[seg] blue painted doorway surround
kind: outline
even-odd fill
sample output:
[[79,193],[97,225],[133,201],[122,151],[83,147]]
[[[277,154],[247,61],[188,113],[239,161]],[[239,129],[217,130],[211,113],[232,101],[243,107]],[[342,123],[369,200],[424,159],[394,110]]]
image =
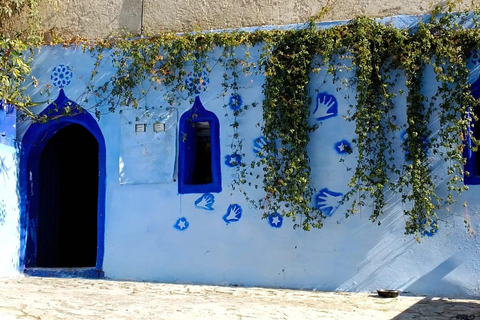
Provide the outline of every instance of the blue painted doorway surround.
[[[42,112],[40,116],[44,115],[52,119],[45,123],[32,123],[22,139],[22,145],[20,157],[20,188],[22,204],[21,221],[20,270],[28,274],[47,276],[67,276],[98,277],[103,275],[105,212],[106,150],[104,138],[96,120],[85,110],[69,99],[61,88],[57,99]],[[88,138],[98,143],[98,166],[94,166],[96,171],[98,167],[98,192],[96,199],[96,257],[94,266],[76,268],[74,264],[69,268],[65,265],[60,265],[56,270],[39,267],[53,267],[37,261],[38,256],[39,212],[42,200],[40,197],[46,195],[41,189],[41,180],[46,176],[42,169],[42,156],[50,146],[49,142],[53,141],[59,136],[59,132],[66,132],[72,129],[78,130]],[[83,194],[77,194],[78,201],[82,201]],[[68,250],[76,250],[73,245]],[[76,170],[75,165],[68,169]],[[66,108],[69,108],[69,114],[66,114]],[[82,180],[76,182],[82,185]]]

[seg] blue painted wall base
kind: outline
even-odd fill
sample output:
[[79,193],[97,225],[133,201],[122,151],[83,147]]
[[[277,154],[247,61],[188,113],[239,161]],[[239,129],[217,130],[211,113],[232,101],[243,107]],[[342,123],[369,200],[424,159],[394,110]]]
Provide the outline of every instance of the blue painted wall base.
[[104,272],[100,270],[96,270],[95,268],[26,268],[24,270],[24,274],[29,276],[40,277],[47,277],[70,278],[98,279],[104,278]]

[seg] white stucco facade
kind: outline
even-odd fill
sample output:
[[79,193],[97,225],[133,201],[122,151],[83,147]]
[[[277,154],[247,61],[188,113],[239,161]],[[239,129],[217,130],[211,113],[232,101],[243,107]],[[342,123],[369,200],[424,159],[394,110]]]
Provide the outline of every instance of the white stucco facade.
[[[98,122],[105,142],[106,153],[105,210],[103,271],[106,278],[184,283],[215,284],[349,291],[373,291],[380,288],[395,289],[420,294],[479,297],[480,241],[476,233],[480,228],[480,186],[473,186],[461,196],[449,215],[441,213],[440,231],[418,243],[413,236],[404,236],[405,219],[403,215],[404,206],[399,199],[391,196],[381,226],[370,223],[368,207],[353,217],[345,218],[346,206],[338,206],[338,199],[347,192],[351,172],[346,169],[355,165],[355,150],[352,154],[342,153],[341,143],[350,143],[355,136],[354,124],[343,119],[355,98],[354,88],[338,87],[342,84],[331,84],[327,73],[311,74],[310,90],[312,96],[311,121],[320,125],[311,135],[309,151],[312,168],[312,181],[321,198],[332,204],[322,229],[308,232],[292,229],[293,224],[287,217],[273,222],[262,218],[263,212],[249,205],[242,194],[231,187],[232,176],[237,172],[226,161],[231,153],[233,111],[228,106],[228,97],[221,97],[223,69],[217,65],[208,73],[209,89],[198,95],[204,107],[218,116],[220,128],[221,193],[178,194],[177,150],[179,145],[178,118],[193,105],[186,96],[172,114],[164,115],[163,92],[152,90],[137,110],[109,113],[106,106]],[[46,100],[40,93],[47,86],[51,87],[50,99],[54,100],[59,91],[51,72],[58,66],[67,66],[72,75],[67,84],[62,85],[65,95],[92,114],[93,98],[85,103],[85,91],[95,60],[91,55],[75,47],[64,48],[57,46],[41,48],[35,56],[33,74],[40,84],[29,91],[34,101]],[[18,195],[13,192],[16,182],[16,169],[12,167],[11,175],[0,177],[0,190],[9,190],[1,193],[8,209],[4,225],[0,225],[0,276],[21,272],[23,267],[18,265],[24,248],[20,247],[18,222],[22,208],[18,208]],[[261,110],[263,75],[242,75],[239,80],[239,93],[245,106],[257,102],[257,107],[248,109],[238,119],[244,141],[245,164],[259,156],[254,152],[262,133],[256,124],[262,116]],[[100,66],[97,85],[111,76],[114,71],[107,58]],[[403,97],[399,96],[396,112],[400,125],[406,121]],[[402,131],[398,131],[392,138],[398,149],[397,161],[405,161],[401,147]],[[30,124],[26,120],[17,123],[17,141],[21,142]],[[446,168],[440,160],[432,156],[432,165],[441,178]],[[151,126],[159,119],[166,123],[166,132],[154,133]],[[13,157],[19,147],[0,148],[2,157]],[[146,132],[135,133],[135,123],[147,123]],[[249,190],[251,197],[262,197],[262,191],[253,189]],[[426,81],[426,92],[435,86],[435,81]],[[396,20],[401,25],[413,22],[404,17]],[[465,219],[469,220],[473,232],[469,233],[464,223]],[[425,80],[435,77],[430,69],[426,71]],[[33,109],[39,113],[47,107],[46,103]],[[241,207],[241,214],[232,215],[231,209]],[[440,178],[438,183],[441,190],[445,182]],[[252,60],[259,53],[252,48]],[[343,77],[348,78],[353,75],[346,71]]]

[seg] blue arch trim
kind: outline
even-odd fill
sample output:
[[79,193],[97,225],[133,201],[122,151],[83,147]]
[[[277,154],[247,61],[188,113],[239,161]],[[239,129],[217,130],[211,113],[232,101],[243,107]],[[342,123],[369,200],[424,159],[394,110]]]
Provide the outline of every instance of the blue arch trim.
[[[28,267],[35,267],[36,261],[36,228],[37,224],[36,199],[33,195],[38,193],[39,186],[36,182],[39,170],[39,161],[42,150],[53,135],[66,126],[73,124],[80,124],[94,136],[98,143],[99,157],[99,173],[97,207],[97,255],[94,275],[103,276],[103,272],[105,217],[106,169],[106,149],[104,137],[95,119],[89,113],[67,97],[62,88],[56,100],[40,113],[40,117],[45,115],[55,120],[50,120],[46,123],[32,123],[22,139],[20,158],[20,187],[21,203],[20,226],[20,259],[19,270],[26,273]],[[67,107],[71,109],[70,115],[64,115]],[[58,276],[58,272],[52,275]],[[45,275],[43,270],[40,274]],[[33,274],[35,272],[27,272]]]
[[[466,136],[466,146],[464,150],[464,156],[467,161],[463,169],[470,174],[465,174],[464,179],[464,183],[468,185],[476,185],[480,184],[480,173],[477,169],[477,163],[479,155],[478,152],[474,152],[471,150],[472,142],[468,133]],[[471,86],[471,92],[472,96],[476,99],[480,98],[480,76]],[[469,129],[474,137],[475,135],[475,131],[480,129],[476,127],[480,122],[480,121],[477,121],[474,127],[470,127]],[[476,115],[479,116],[479,114]]]
[[[178,187],[179,194],[196,193],[221,192],[222,187],[221,182],[220,152],[219,121],[216,115],[212,112],[205,109],[201,102],[197,95],[193,106],[181,116],[179,126],[179,167],[178,174],[179,178]],[[196,136],[193,124],[200,122],[208,122],[210,126],[211,169],[212,171],[212,182],[205,184],[193,184],[190,182],[192,177],[195,158],[191,150],[195,150]]]

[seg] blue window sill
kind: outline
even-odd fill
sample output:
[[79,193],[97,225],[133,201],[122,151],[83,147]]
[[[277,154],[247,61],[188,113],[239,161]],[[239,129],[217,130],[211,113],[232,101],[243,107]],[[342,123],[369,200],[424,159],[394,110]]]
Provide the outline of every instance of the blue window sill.
[[200,193],[198,194],[209,193],[219,193],[222,191],[221,184],[216,182],[214,182],[209,184],[195,185],[188,185],[184,184],[182,185],[179,193],[183,194]]

